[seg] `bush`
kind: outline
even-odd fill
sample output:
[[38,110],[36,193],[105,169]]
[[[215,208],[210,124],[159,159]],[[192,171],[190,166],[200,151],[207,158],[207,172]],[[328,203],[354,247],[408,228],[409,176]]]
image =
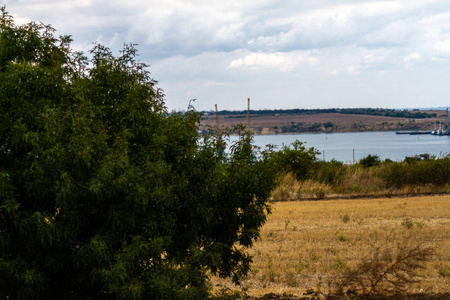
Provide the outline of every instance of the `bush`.
[[313,174],[310,176],[314,179],[320,182],[327,184],[334,185],[334,186],[341,185],[346,174],[346,167],[341,162],[334,159],[328,162],[322,161],[316,162]]
[[384,165],[381,171],[381,176],[387,184],[388,186],[399,187],[407,185],[423,185],[427,184],[440,185],[444,185],[449,183],[450,173],[450,158],[445,157],[443,158],[432,158],[425,160],[413,161],[409,160],[404,162],[390,163]]
[[374,155],[369,154],[367,157],[361,159],[359,162],[362,166],[367,168],[379,165],[381,161],[379,157],[380,156]]
[[108,48],[97,44],[87,57],[70,49],[70,37],[55,38],[51,27],[34,23],[17,27],[3,6],[0,18],[0,179],[0,299],[204,299],[209,297],[208,273],[212,273],[238,281],[248,273],[251,258],[245,251],[259,235],[259,229],[265,221],[269,208],[267,201],[274,182],[274,173],[268,153],[256,151],[245,131],[232,146],[229,153],[223,153],[223,139],[216,136],[204,136],[201,142],[198,132],[199,115],[191,106],[187,113],[168,113],[164,105],[164,97],[144,65],[135,60],[136,50],[133,45],[126,45],[118,58]]
[[289,146],[284,145],[279,151],[274,154],[273,159],[275,164],[279,171],[293,172],[299,181],[309,176],[311,171],[314,166],[318,152],[312,147],[307,149],[302,142],[297,140]]

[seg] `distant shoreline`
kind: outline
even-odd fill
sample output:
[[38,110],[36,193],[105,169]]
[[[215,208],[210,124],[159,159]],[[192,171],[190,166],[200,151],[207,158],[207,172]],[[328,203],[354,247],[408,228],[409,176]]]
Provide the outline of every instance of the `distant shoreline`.
[[[433,130],[440,127],[447,128],[446,110],[433,110],[431,111],[419,111],[422,113],[435,114],[435,117],[427,118],[397,117],[378,115],[356,114],[345,114],[337,112],[327,112],[304,114],[250,114],[250,129],[257,135],[282,134],[319,133],[365,132],[378,132]],[[219,112],[218,119],[220,128],[227,128],[232,129],[235,125],[242,124],[246,125],[247,121],[246,115],[236,115],[236,113],[226,114]],[[216,127],[216,116],[213,114],[203,115],[200,127],[201,132],[207,132],[209,127]]]

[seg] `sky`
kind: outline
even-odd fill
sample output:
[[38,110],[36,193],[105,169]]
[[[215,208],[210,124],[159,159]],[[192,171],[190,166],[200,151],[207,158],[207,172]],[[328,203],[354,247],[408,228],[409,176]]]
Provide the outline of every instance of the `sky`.
[[196,109],[202,111],[214,110],[216,103],[219,110],[247,110],[247,98],[251,99],[251,109],[330,108],[377,107],[392,108],[450,107],[450,0],[401,0],[379,1],[349,0],[93,0],[0,0],[18,24],[34,21],[52,25],[57,30],[56,35],[72,35],[74,50],[87,52],[97,42],[110,47],[117,56],[125,43],[136,43],[140,61],[150,65],[149,70],[165,93],[168,110],[186,110],[191,99],[197,99],[192,103]]

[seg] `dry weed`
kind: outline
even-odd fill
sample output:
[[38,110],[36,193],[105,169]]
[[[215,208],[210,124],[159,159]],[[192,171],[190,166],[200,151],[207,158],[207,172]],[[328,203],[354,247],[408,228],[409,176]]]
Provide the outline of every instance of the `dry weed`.
[[329,185],[312,180],[305,180],[301,182],[300,181],[300,185],[299,189],[302,196],[302,198],[311,199],[315,199],[320,200],[325,199],[326,196],[331,193],[332,189]]
[[418,283],[422,279],[419,275],[418,271],[425,268],[425,263],[432,260],[435,250],[431,247],[424,247],[419,244],[412,244],[406,239],[398,242],[394,245],[389,244],[380,249],[379,247],[373,248],[370,254],[365,257],[354,268],[346,267],[337,280],[335,293],[342,295],[349,292],[371,296],[378,295],[404,294],[414,283]]
[[370,194],[379,192],[385,190],[386,186],[384,182],[377,174],[375,168],[366,168],[356,167],[351,170],[343,180],[342,186],[344,191],[347,193]]
[[367,196],[371,197],[402,196],[411,196],[433,194],[444,194],[450,192],[450,183],[442,185],[427,184],[419,185],[407,185],[395,188],[386,186],[386,184],[379,174],[381,170],[376,168],[363,168],[359,166],[347,166],[347,170],[338,185],[326,184],[313,179],[307,179],[299,182],[291,172],[280,175],[277,188],[272,192],[271,199],[277,201],[314,200],[320,200],[332,197],[334,198],[341,197],[362,197]]
[[280,175],[279,178],[279,182],[276,188],[272,193],[271,199],[279,201],[290,201],[299,199],[300,191],[300,183],[292,172],[288,172]]

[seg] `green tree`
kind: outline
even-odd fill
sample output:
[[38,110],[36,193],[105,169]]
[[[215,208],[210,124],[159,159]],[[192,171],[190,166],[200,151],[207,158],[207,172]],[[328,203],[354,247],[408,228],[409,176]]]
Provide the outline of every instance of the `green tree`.
[[17,26],[3,6],[0,19],[0,299],[203,299],[209,297],[208,273],[212,273],[238,281],[248,272],[251,258],[245,251],[256,239],[269,211],[268,198],[275,179],[270,154],[255,148],[249,135],[244,132],[227,153],[222,152],[224,140],[213,135],[201,137],[198,133],[199,115],[191,106],[187,113],[169,113],[165,107],[163,93],[158,90],[145,65],[136,61],[136,48],[127,44],[118,57],[113,56],[109,48],[96,44],[88,56],[71,50],[69,36],[56,38],[52,27],[34,23]]
[[327,129],[331,128],[335,125],[331,122],[325,122],[327,123],[323,123],[324,128]]
[[316,162],[312,176],[312,177],[320,182],[336,186],[343,184],[343,180],[346,173],[347,169],[340,160],[339,162],[333,158],[332,160],[328,162],[324,161],[320,161]]
[[374,155],[370,154],[369,155],[361,159],[359,162],[363,167],[367,168],[379,165],[381,162],[380,158],[378,155]]
[[300,141],[296,140],[290,145],[283,145],[281,149],[273,155],[273,159],[275,164],[279,171],[289,171],[294,173],[299,180],[305,179],[306,177],[310,175],[310,172],[313,168],[317,158],[316,157],[319,152],[312,147],[310,148],[306,148],[304,143]]

